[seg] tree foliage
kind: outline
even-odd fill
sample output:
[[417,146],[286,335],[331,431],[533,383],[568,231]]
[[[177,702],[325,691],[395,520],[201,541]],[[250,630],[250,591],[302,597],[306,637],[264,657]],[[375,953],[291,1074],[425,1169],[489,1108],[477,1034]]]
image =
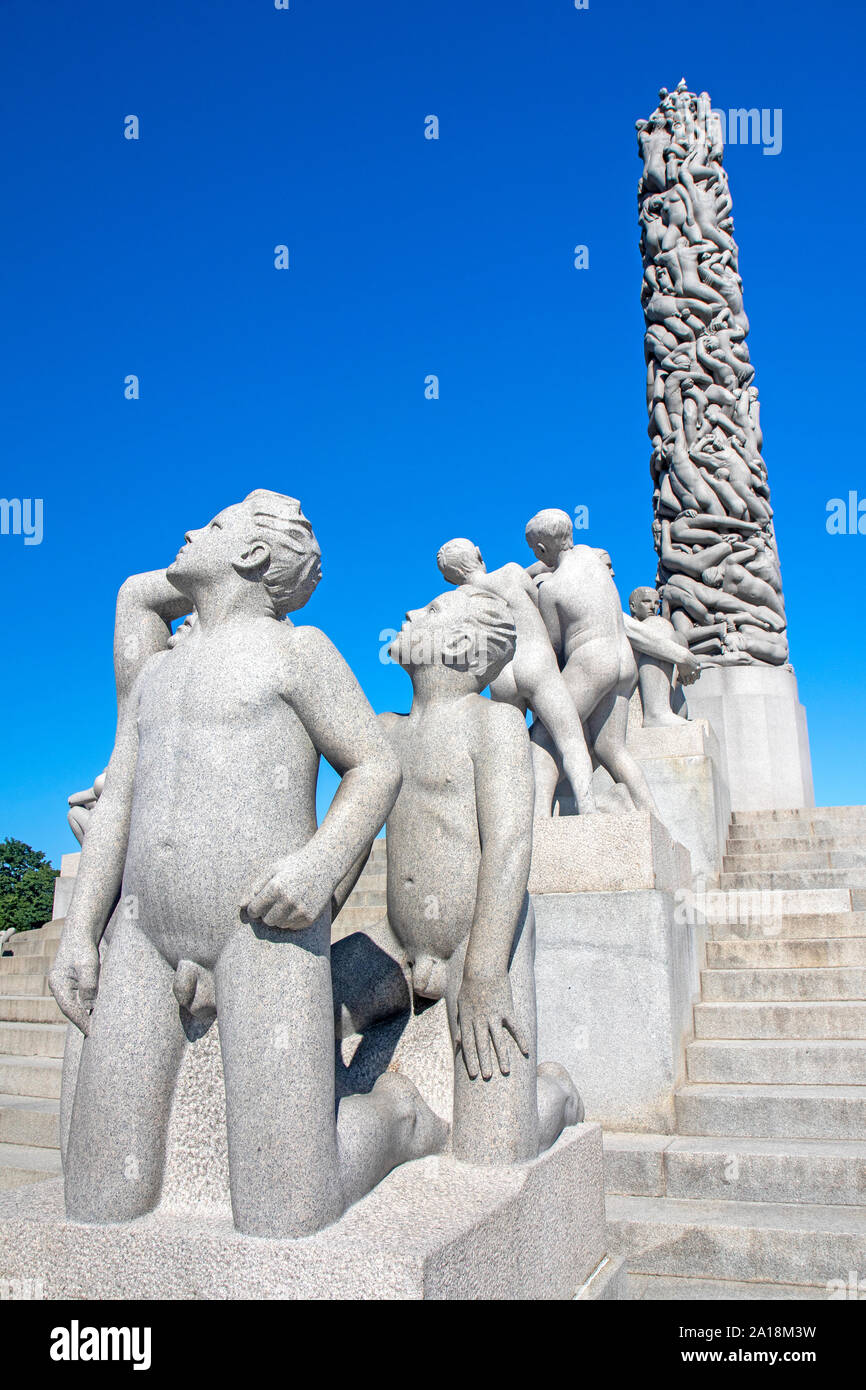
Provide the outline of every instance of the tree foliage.
[[20,932],[39,927],[51,919],[53,906],[54,884],[58,871],[54,869],[43,853],[14,838],[8,838],[0,844],[0,931],[11,927]]

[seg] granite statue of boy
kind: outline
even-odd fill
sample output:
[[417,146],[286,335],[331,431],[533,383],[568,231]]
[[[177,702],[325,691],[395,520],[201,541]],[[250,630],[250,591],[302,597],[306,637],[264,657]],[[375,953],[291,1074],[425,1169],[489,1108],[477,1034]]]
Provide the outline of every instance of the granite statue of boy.
[[[127,692],[119,681],[119,725],[105,784],[89,818],[76,887],[50,983],[63,1012],[85,1033],[65,1161],[67,1215],[84,1222],[126,1221],[149,1212],[159,1200],[171,1103],[187,1035],[183,1005],[212,999],[217,1014],[225,1080],[231,1195],[235,1224],[242,1233],[274,1237],[304,1236],[329,1224],[398,1163],[441,1148],[445,1131],[404,1077],[384,1076],[371,1093],[334,1105],[333,1010],[329,947],[331,894],[386,818],[400,786],[400,768],[349,668],[321,631],[279,620],[305,603],[320,578],[320,548],[296,500],[259,489],[188,536],[165,577],[180,596],[177,614],[194,609],[196,620],[176,644],[147,657]],[[329,813],[317,829],[314,792],[320,753],[343,775]],[[115,916],[111,941],[101,966],[97,946],[119,893],[133,909]],[[150,621],[166,630],[153,603]]]
[[[410,613],[389,651],[413,681],[411,713],[379,716],[403,771],[402,788],[387,824],[387,919],[365,933],[394,963],[391,1013],[405,1007],[406,983],[422,999],[445,999],[454,1053],[453,1155],[471,1162],[502,1164],[525,1161],[550,1145],[564,1127],[582,1118],[581,1102],[565,1069],[552,1063],[536,1067],[535,923],[527,886],[532,846],[533,782],[528,735],[523,716],[515,706],[482,698],[480,693],[515,656],[515,627],[507,602],[489,590],[467,583]],[[356,934],[334,944],[335,1004],[352,1031],[361,1033],[390,1012],[386,988],[373,989],[357,971]],[[345,901],[363,865],[363,859],[337,893],[338,906]]]

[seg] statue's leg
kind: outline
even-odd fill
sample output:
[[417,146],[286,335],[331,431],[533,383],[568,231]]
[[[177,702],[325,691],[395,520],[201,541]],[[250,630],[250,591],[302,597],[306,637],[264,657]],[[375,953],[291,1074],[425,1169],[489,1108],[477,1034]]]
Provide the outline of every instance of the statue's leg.
[[87,1222],[127,1221],[152,1210],[160,1196],[164,1166],[166,1134],[179,1065],[186,1042],[172,986],[174,971],[136,923],[125,921],[115,934],[101,972],[98,997],[89,1034],[82,1047],[65,1164],[66,1210],[70,1219]]
[[222,951],[213,973],[225,1080],[231,1197],[236,1228],[247,1234],[285,1238],[309,1235],[336,1220],[344,1208],[338,1168],[335,1114],[334,1013],[329,956],[329,913],[303,931],[281,930],[260,924],[239,926]]
[[530,731],[531,753],[534,783],[534,818],[550,818],[557,786],[561,775],[561,766],[554,741],[540,719],[536,717]]
[[533,692],[532,701],[533,709],[558,749],[566,775],[571,785],[579,814],[595,813],[596,807],[592,789],[592,760],[586,744],[582,723],[565,682],[557,671],[543,681],[539,689]]
[[369,1094],[348,1096],[340,1102],[337,1126],[340,1173],[344,1205],[348,1207],[371,1191],[395,1167],[402,1163],[442,1151],[448,1141],[449,1127],[426,1104],[412,1082],[405,1076],[386,1071],[378,1077]]
[[620,685],[604,696],[588,720],[588,730],[596,755],[617,782],[623,783],[629,791],[636,808],[651,811],[658,819],[662,817],[642,770],[626,745],[629,698]]

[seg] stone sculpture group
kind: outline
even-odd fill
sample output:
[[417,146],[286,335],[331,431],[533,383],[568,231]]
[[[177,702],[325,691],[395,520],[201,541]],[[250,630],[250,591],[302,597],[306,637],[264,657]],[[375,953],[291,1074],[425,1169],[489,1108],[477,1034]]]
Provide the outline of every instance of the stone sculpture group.
[[788,656],[785,613],[763,449],[758,396],[746,341],[750,325],[745,315],[727,176],[722,164],[722,127],[706,92],[695,96],[682,80],[673,93],[661,88],[659,105],[649,119],[637,121],[638,144],[644,167],[638,194],[644,276],[642,296],[646,325],[647,400],[654,498],[654,536],[659,558],[658,580],[666,614],[694,652],[714,664],[785,663]]

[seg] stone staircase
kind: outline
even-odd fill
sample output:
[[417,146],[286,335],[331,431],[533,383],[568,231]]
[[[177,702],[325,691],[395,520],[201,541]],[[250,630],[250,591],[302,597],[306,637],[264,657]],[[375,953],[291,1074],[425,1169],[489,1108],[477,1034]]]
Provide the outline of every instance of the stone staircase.
[[[60,1173],[59,1132],[59,1098],[66,1023],[48,988],[47,978],[64,922],[61,917],[38,929],[12,937],[0,962],[0,1190],[50,1178]],[[334,924],[334,939],[379,921],[385,912],[385,841],[375,840],[370,858],[348,902]],[[64,856],[64,893],[54,900],[65,907],[78,855]]]
[[42,928],[12,937],[6,948],[13,954],[0,956],[0,1190],[49,1178],[60,1174],[59,1133],[59,1103],[65,1021],[48,989],[47,977],[62,929],[62,920],[55,920]]
[[648,1299],[824,1299],[844,1285],[866,1287],[866,806],[762,813],[734,814],[718,898],[708,919],[708,939],[700,1002],[694,1008],[694,1036],[686,1048],[686,1080],[676,1094],[677,1134],[607,1134],[605,1138],[608,1211],[615,1247],[628,1260],[633,1297]]

